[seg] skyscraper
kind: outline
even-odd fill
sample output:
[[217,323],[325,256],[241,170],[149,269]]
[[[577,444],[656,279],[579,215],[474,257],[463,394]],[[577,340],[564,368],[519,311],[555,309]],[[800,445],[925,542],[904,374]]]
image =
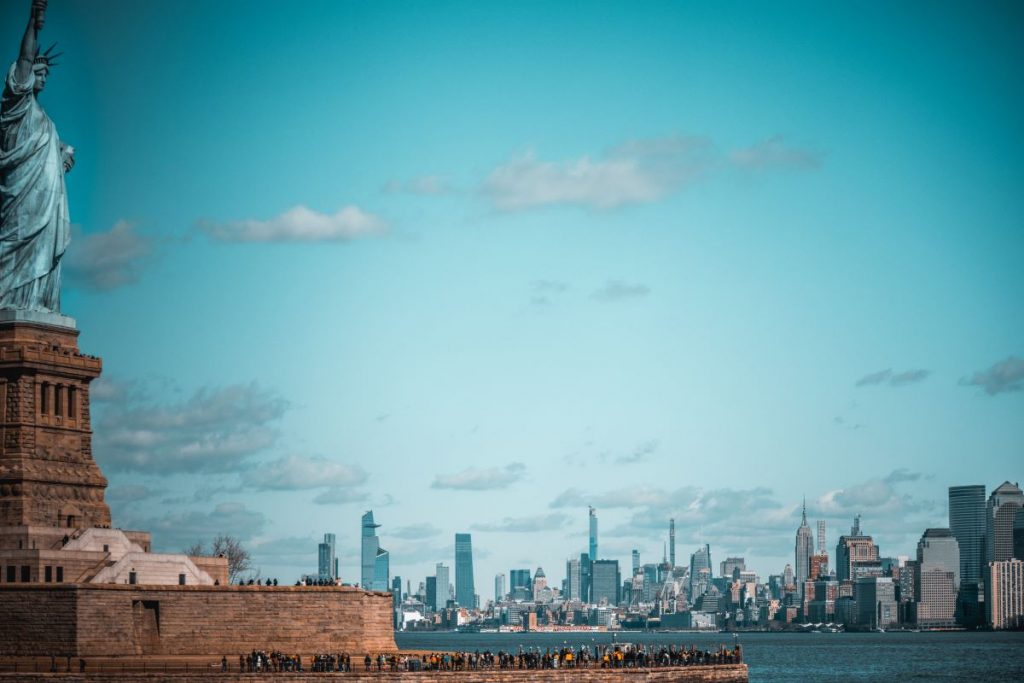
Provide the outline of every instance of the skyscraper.
[[332,581],[338,578],[338,560],[336,556],[336,539],[335,534],[324,533],[324,542],[318,545],[318,578],[327,581]]
[[675,525],[674,518],[671,518],[669,528],[669,561],[672,567],[676,568],[676,558],[675,535]]
[[582,599],[581,583],[582,579],[581,564],[579,559],[574,558],[567,561],[566,569],[567,583],[567,593],[566,598],[571,601],[578,601]]
[[960,560],[957,542],[950,529],[926,529],[918,544],[914,580],[915,600],[917,604],[917,622],[918,626],[935,627],[950,626],[955,623],[956,607],[960,573]]
[[949,527],[957,541],[960,555],[960,576],[962,584],[977,584],[982,581],[982,568],[984,564],[985,508],[985,485],[965,485],[948,487]]
[[871,570],[878,564],[878,574],[880,574],[880,566],[878,560],[878,548],[874,543],[871,536],[862,534],[859,515],[856,515],[850,534],[841,536],[838,542],[836,550],[836,573],[838,581],[854,580],[864,573],[857,570],[862,568]]
[[438,607],[437,594],[437,581],[436,576],[428,576],[426,579],[426,586],[425,590],[426,596],[425,602],[428,609],[432,611],[437,611]]
[[802,592],[804,582],[810,577],[810,559],[813,553],[814,542],[812,532],[807,522],[806,513],[806,504],[804,501],[801,523],[796,533],[795,548],[795,560],[794,564],[798,589]]
[[591,602],[596,604],[606,601],[608,605],[615,606],[620,602],[621,577],[617,560],[598,560],[591,562],[592,580]]
[[986,520],[986,494],[984,485],[949,486],[948,493],[949,526],[958,544],[960,556],[960,585],[958,611],[958,622],[968,626],[980,626],[984,613],[985,540]]
[[1024,560],[1024,508],[1018,510],[1016,515],[1013,534],[1014,544],[1014,559]]
[[495,576],[495,602],[500,602],[503,600],[506,593],[505,586],[505,575],[500,573]]
[[581,553],[580,560],[581,583],[580,588],[581,594],[580,598],[583,603],[592,603],[592,560],[588,553]]
[[712,577],[710,549],[709,543],[705,545],[692,554],[690,566],[690,578],[689,591],[691,603],[696,602],[697,597],[701,596],[707,591]]
[[818,554],[827,554],[826,539],[826,524],[825,520],[817,520],[817,550]]
[[643,601],[648,603],[652,602],[658,585],[657,566],[653,564],[645,564],[642,569],[642,597]]
[[593,507],[589,507],[589,557],[593,560],[597,560],[598,556],[598,522],[595,509]]
[[532,591],[534,601],[540,601],[542,592],[547,588],[546,575],[542,568],[539,566],[534,575]]
[[638,549],[632,549],[632,575],[636,575],[639,570],[640,566],[640,555]]
[[1006,481],[992,492],[989,498],[986,511],[986,523],[985,540],[986,562],[1003,561],[1013,558],[1014,550],[1014,527],[1018,511],[1024,507],[1024,495],[1018,485]]
[[475,586],[474,582],[471,534],[458,532],[455,536],[455,573],[456,601],[461,607],[475,608]]
[[986,583],[988,599],[986,601],[987,623],[996,629],[1019,628],[1024,627],[1024,561],[1015,559],[990,563],[986,569]]
[[513,599],[525,600],[528,599],[527,595],[532,595],[532,587],[531,570],[527,569],[512,569],[510,572],[510,578],[509,591]]
[[395,576],[391,583],[391,591],[393,596],[393,600],[396,606],[401,603],[403,598],[402,585],[402,580],[400,576]]
[[376,530],[380,525],[375,523],[372,510],[366,512],[362,517],[361,540],[361,586],[367,590],[384,591],[389,591],[389,552],[380,547]]
[[895,597],[895,585],[891,577],[865,577],[857,580],[854,585],[854,598],[857,624],[874,628],[885,628],[894,625],[898,622],[897,604]]
[[449,568],[442,563],[437,563],[435,570],[436,592],[436,609],[442,609],[447,607],[448,601],[452,599]]
[[745,558],[741,557],[728,557],[727,559],[720,563],[720,577],[731,580],[733,579],[735,570],[742,572],[746,570],[745,562]]

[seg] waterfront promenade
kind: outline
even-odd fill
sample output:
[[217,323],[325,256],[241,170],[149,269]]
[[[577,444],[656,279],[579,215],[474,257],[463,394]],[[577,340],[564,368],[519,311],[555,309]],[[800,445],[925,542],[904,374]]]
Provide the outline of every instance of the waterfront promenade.
[[[277,680],[281,678],[308,680],[331,679],[366,683],[383,681],[445,681],[451,683],[520,683],[537,681],[543,683],[616,683],[620,681],[660,683],[748,683],[748,672],[745,664],[693,664],[677,666],[616,666],[593,662],[589,665],[557,668],[511,668],[485,667],[456,670],[404,670],[383,666],[379,670],[375,660],[367,672],[362,656],[352,671],[313,671],[307,668],[302,671],[239,671],[238,660],[226,665],[224,659],[207,656],[92,658],[83,662],[76,658],[25,658],[0,660],[0,682],[59,680],[97,683],[116,682],[123,683],[167,681],[216,681],[220,682]],[[430,659],[430,653],[405,653],[395,656],[401,658]],[[314,662],[314,657],[303,658],[304,662]]]

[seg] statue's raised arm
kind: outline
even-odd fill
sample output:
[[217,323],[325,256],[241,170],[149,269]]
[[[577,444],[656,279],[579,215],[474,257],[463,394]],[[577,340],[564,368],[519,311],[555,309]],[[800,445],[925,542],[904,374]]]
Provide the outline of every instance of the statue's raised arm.
[[7,72],[0,104],[0,310],[31,311],[34,315],[59,313],[61,261],[70,239],[70,225],[64,176],[73,164],[73,149],[61,142],[54,125],[37,100],[45,86],[51,67],[55,66],[53,48],[40,52],[37,34],[44,24],[48,0],[32,0],[30,15],[17,60]]
[[29,20],[22,40],[18,59],[16,63],[15,75],[18,80],[23,83],[27,80],[32,71],[34,62],[38,51],[38,33],[43,27],[45,23],[45,13],[47,8],[48,0],[32,0],[31,10]]

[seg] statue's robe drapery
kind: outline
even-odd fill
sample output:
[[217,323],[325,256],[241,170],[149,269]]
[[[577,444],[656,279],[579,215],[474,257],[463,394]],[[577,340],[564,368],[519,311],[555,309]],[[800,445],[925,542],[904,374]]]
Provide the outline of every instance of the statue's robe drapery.
[[70,225],[64,176],[62,146],[53,123],[38,103],[33,90],[36,76],[32,72],[25,83],[17,82],[14,64],[8,73],[0,105],[0,308],[60,312],[60,262],[70,240]]

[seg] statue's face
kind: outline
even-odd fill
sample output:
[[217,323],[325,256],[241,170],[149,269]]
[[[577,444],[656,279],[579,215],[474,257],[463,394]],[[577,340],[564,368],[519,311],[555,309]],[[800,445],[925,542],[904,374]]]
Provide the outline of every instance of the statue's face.
[[38,93],[44,89],[49,72],[49,68],[44,65],[36,65],[33,69],[35,76],[34,92]]

